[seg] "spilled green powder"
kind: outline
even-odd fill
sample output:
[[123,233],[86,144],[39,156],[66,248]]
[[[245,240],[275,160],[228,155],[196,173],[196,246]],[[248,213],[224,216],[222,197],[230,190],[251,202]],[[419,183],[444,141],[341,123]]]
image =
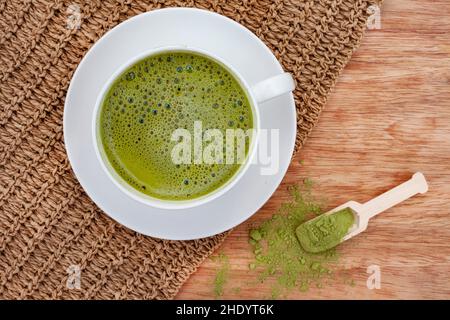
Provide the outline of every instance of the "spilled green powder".
[[[293,186],[289,188],[291,199],[280,207],[271,218],[263,222],[258,226],[249,231],[249,241],[255,259],[248,264],[248,275],[257,277],[256,282],[247,282],[248,286],[259,286],[261,282],[266,282],[271,288],[270,298],[275,299],[284,296],[294,289],[300,292],[306,292],[311,288],[323,289],[331,285],[332,281],[341,275],[333,271],[338,269],[338,261],[339,257],[335,248],[317,253],[309,252],[301,245],[296,232],[298,227],[311,219],[320,217],[323,212],[322,201],[317,200],[312,194],[313,183],[312,179],[305,179],[301,186]],[[224,286],[232,276],[228,258],[222,254],[214,258],[219,264],[214,281],[214,293],[216,298],[220,298],[224,293]],[[346,212],[339,214],[339,221],[344,216],[345,225],[350,224],[350,217]],[[354,287],[355,283],[349,276],[345,283]],[[230,289],[232,293],[239,294],[241,288],[235,287]]]
[[289,290],[297,288],[301,292],[306,291],[313,285],[319,288],[323,287],[324,280],[332,278],[333,274],[331,268],[337,259],[337,252],[333,249],[317,254],[306,251],[300,244],[296,235],[296,228],[309,219],[323,213],[321,205],[314,198],[311,193],[313,182],[309,179],[305,179],[301,187],[295,186],[289,188],[292,200],[283,204],[277,212],[268,220],[249,232],[249,240],[256,260],[248,265],[251,272],[258,272],[260,281],[269,281],[273,282],[271,298],[276,298]]
[[304,223],[299,226],[296,231],[298,239],[304,250],[309,252],[316,253],[328,250],[338,245],[354,223],[354,217],[353,212],[348,208],[344,209],[328,215],[322,215]]
[[233,289],[232,287],[232,292],[235,294],[240,294],[241,290],[241,288],[239,287],[234,287]]
[[221,297],[223,295],[224,291],[224,287],[228,279],[229,271],[230,268],[229,261],[228,257],[222,253],[216,258],[217,261],[220,265],[215,277],[214,282],[214,294],[216,299]]

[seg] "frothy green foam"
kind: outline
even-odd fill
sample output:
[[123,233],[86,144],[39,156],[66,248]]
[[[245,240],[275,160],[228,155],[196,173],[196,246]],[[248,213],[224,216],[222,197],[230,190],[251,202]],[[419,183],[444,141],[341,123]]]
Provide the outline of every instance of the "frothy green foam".
[[[216,62],[203,56],[189,52],[169,52],[148,57],[131,66],[120,75],[111,86],[102,103],[100,111],[99,130],[101,143],[108,161],[121,178],[138,191],[156,198],[171,200],[185,200],[197,198],[208,194],[222,186],[234,176],[240,167],[240,163],[190,164],[175,164],[171,157],[172,148],[178,143],[170,138],[176,129],[183,128],[193,132],[194,121],[201,121],[203,130],[218,129],[225,135],[226,129],[241,129],[245,130],[253,128],[253,117],[250,102],[240,84],[229,71]],[[248,154],[250,139],[245,140],[245,154]],[[202,146],[209,144],[204,141]]]

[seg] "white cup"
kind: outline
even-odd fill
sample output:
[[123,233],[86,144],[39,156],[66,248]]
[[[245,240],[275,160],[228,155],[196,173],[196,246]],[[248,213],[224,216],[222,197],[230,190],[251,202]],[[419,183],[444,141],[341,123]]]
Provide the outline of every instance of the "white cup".
[[[124,193],[133,199],[150,206],[165,209],[185,209],[201,205],[219,197],[232,188],[247,171],[255,156],[260,132],[260,126],[259,105],[264,102],[278,96],[292,91],[295,87],[293,77],[288,73],[282,73],[264,80],[253,85],[249,85],[236,69],[224,60],[202,49],[183,46],[170,46],[157,48],[143,53],[133,58],[116,70],[102,88],[96,102],[93,113],[92,122],[92,130],[95,152],[103,170],[113,183]],[[253,124],[254,134],[251,140],[247,157],[236,173],[222,186],[206,195],[189,200],[164,200],[149,196],[131,187],[114,169],[107,158],[103,148],[99,133],[99,122],[100,108],[104,98],[114,81],[127,69],[139,61],[151,56],[167,52],[190,52],[202,55],[218,63],[232,74],[239,83],[246,93],[251,105],[253,116]]]

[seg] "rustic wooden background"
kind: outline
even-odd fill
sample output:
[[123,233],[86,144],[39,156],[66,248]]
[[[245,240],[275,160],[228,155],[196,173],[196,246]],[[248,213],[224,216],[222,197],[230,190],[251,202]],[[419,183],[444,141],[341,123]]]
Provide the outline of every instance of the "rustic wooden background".
[[[338,279],[321,290],[314,288],[305,293],[294,290],[286,297],[295,299],[312,298],[375,299],[390,298],[450,298],[450,18],[450,2],[446,0],[432,1],[386,0],[381,11],[381,30],[368,30],[362,44],[344,71],[321,116],[319,123],[303,148],[293,160],[285,179],[274,195],[260,211],[233,231],[220,250],[230,258],[230,272],[223,298],[234,299],[267,298],[271,293],[270,284],[251,285],[254,274],[247,269],[252,256],[247,240],[248,228],[270,217],[280,204],[288,199],[286,187],[309,177],[316,181],[315,192],[328,198],[330,209],[348,200],[364,202],[406,180],[416,171],[423,171],[429,182],[429,191],[385,212],[372,221],[365,233],[341,246],[341,268],[355,280],[354,287]],[[214,299],[213,282],[218,266],[218,262],[208,259],[181,289],[178,299]],[[373,263],[381,267],[381,289],[367,290],[367,267]],[[240,293],[235,291],[234,287],[241,287]]]

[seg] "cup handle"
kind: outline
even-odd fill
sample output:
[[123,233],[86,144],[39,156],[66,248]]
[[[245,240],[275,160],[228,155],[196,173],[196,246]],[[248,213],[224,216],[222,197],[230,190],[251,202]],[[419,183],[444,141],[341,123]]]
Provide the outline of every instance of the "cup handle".
[[290,73],[285,72],[285,73],[280,74],[269,78],[257,83],[251,87],[251,90],[256,99],[257,103],[261,103],[286,93],[293,91],[295,87],[294,79],[292,77]]

